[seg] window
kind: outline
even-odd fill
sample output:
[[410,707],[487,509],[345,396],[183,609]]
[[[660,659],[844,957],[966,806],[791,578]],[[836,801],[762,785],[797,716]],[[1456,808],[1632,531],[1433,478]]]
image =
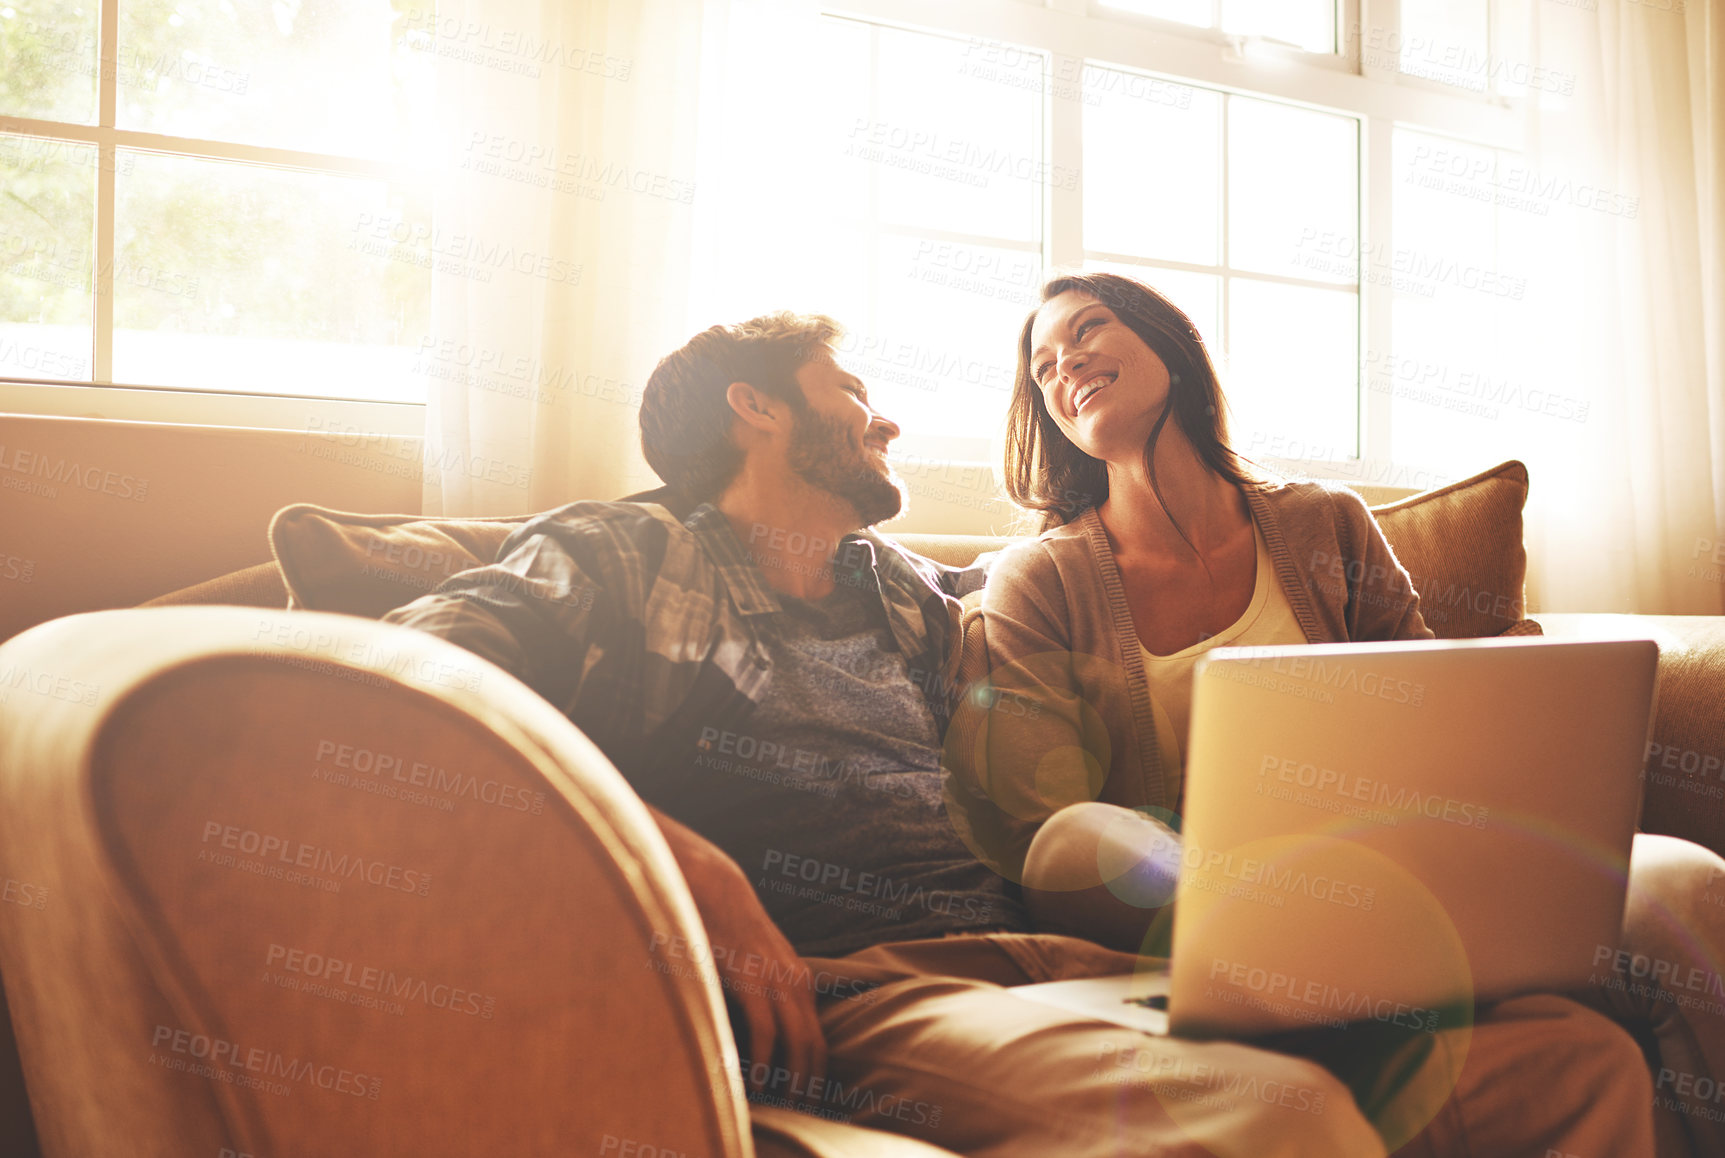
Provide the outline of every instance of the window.
[[414,159],[427,149],[432,78],[431,10],[389,0],[0,0],[0,330],[0,379],[420,402],[422,390],[411,371],[415,347],[428,325],[430,204]]
[[1008,337],[1034,299],[1042,261],[1045,184],[1075,183],[1075,174],[1054,172],[1044,150],[1039,86],[990,85],[979,100],[966,40],[832,18],[823,26],[827,45],[849,83],[834,85],[827,117],[844,142],[828,156],[830,184],[844,200],[834,208],[844,217],[859,273],[857,302],[839,318],[850,328],[842,349],[872,384],[883,412],[904,415],[909,447],[928,441],[928,431],[941,431],[967,455],[987,457],[987,436],[965,435],[979,413],[1001,413],[1014,376]]
[[[1406,0],[1363,25],[1355,0],[1051,0],[908,11],[894,0],[853,0],[800,30],[735,36],[727,68],[748,81],[730,90],[734,124],[756,125],[750,110],[773,108],[823,177],[793,174],[733,137],[717,169],[748,190],[754,218],[715,212],[703,247],[723,274],[708,279],[699,324],[805,301],[853,327],[848,355],[904,433],[908,454],[994,465],[1015,365],[1014,343],[1046,268],[1124,271],[1157,286],[1193,317],[1223,375],[1240,450],[1276,468],[1403,486],[1430,486],[1453,455],[1454,430],[1428,420],[1428,403],[1386,384],[1383,368],[1431,336],[1474,323],[1496,306],[1441,266],[1402,258],[1444,252],[1458,229],[1471,230],[1464,265],[1502,274],[1494,248],[1505,235],[1441,204],[1422,206],[1409,171],[1412,141],[1454,141],[1509,157],[1519,133],[1506,100],[1540,90],[1543,79],[1497,55],[1487,4]],[[744,248],[794,221],[797,246]],[[751,45],[776,64],[769,80],[745,66]],[[1501,313],[1470,331],[1479,336],[1507,325]]]
[[1253,423],[1310,442],[1352,447],[1357,431],[1358,266],[1358,121],[1354,118],[1092,66],[1084,74],[1083,149],[1086,157],[1082,222],[1086,267],[1122,272],[1155,286],[1191,316],[1224,373],[1230,406]]

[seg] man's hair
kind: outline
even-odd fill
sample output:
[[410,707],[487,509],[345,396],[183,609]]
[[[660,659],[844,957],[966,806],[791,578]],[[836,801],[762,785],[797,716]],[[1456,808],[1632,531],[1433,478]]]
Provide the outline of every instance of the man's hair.
[[664,482],[692,501],[707,501],[718,495],[740,471],[744,455],[730,438],[735,416],[726,395],[732,382],[744,382],[804,413],[808,406],[794,375],[803,365],[831,349],[843,331],[829,316],[776,312],[733,325],[710,327],[661,360],[645,385],[640,411],[642,447],[648,463]]

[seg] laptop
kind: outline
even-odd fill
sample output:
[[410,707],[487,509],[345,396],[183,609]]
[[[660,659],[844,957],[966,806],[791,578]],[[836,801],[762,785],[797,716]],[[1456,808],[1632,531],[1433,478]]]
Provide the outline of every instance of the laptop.
[[1194,683],[1170,970],[1014,987],[1015,995],[1151,1032],[1198,1038],[1239,1038],[1367,1021],[1431,1030],[1451,1011],[1522,993],[1582,989],[1619,942],[1630,848],[1642,799],[1642,768],[1657,686],[1657,647],[1652,640],[1566,641],[1526,638],[1217,649],[1199,660]]

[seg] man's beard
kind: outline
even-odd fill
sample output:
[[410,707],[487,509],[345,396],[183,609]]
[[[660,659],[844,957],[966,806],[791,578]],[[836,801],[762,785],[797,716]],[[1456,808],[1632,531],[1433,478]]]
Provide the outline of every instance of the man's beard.
[[894,517],[902,510],[905,496],[899,482],[884,465],[850,443],[842,426],[835,421],[812,411],[797,413],[789,453],[789,464],[800,477],[812,486],[849,503],[855,510],[861,526],[868,527]]

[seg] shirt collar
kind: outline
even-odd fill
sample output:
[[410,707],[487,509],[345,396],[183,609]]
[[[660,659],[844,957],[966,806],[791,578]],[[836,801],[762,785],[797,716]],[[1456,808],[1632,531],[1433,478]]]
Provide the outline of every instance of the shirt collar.
[[[782,612],[782,605],[725,515],[710,502],[701,504],[682,523],[696,538],[718,569],[736,608],[745,616]],[[879,588],[878,567],[880,563],[875,544],[861,534],[852,533],[842,539],[832,558],[836,583]]]
[[711,503],[704,503],[693,510],[683,524],[696,538],[710,559],[717,566],[735,607],[745,616],[776,613],[782,610],[781,604],[737,537],[728,518]]

